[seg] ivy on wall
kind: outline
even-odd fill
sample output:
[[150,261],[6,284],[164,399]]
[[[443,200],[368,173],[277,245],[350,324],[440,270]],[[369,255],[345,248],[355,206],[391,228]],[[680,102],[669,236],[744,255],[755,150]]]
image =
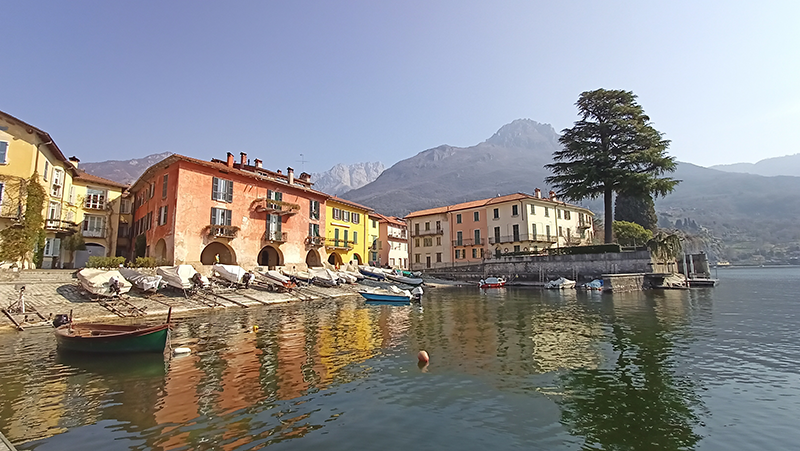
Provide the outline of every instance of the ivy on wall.
[[0,231],[0,261],[19,262],[24,261],[30,251],[37,250],[33,256],[33,260],[37,267],[41,265],[44,248],[44,218],[43,214],[46,192],[38,181],[39,177],[38,173],[34,173],[27,181],[21,181],[24,185],[20,190],[24,195],[25,211],[23,216],[18,223]]

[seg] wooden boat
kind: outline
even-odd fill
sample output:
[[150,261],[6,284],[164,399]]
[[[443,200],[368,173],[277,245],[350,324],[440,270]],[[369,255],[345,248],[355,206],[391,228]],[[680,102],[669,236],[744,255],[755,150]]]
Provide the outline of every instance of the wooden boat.
[[206,277],[201,275],[190,265],[169,266],[158,267],[156,273],[161,276],[163,280],[167,285],[180,290],[189,290],[195,287],[194,279],[199,282],[199,288],[204,288],[210,286],[210,283]]
[[386,278],[395,282],[410,285],[419,285],[423,283],[423,278],[418,278],[408,277],[401,274],[396,273],[386,274]]
[[119,269],[120,274],[134,286],[144,291],[157,291],[162,284],[162,276],[158,275],[153,276],[144,274],[131,268],[125,268],[123,267]]
[[91,268],[84,268],[77,272],[77,277],[82,287],[92,295],[103,297],[113,297],[129,292],[133,285],[125,279],[119,271],[115,270],[106,270]]
[[499,277],[489,277],[484,280],[482,279],[480,282],[480,288],[501,288],[505,286],[506,282],[505,278]]
[[113,353],[164,352],[170,328],[171,308],[166,323],[158,325],[126,325],[93,323],[75,324],[71,322],[55,329],[58,350],[93,353]]
[[377,288],[360,290],[359,293],[368,301],[390,302],[395,303],[408,303],[412,300],[413,296],[411,292],[407,290],[400,290],[395,286],[391,286],[387,289],[381,288]]
[[570,289],[575,288],[576,281],[562,277],[557,279],[549,281],[545,284],[545,289]]
[[223,279],[229,282],[237,284],[243,283],[243,278],[247,271],[243,268],[239,266],[235,265],[219,264],[214,264],[212,267],[213,272]]

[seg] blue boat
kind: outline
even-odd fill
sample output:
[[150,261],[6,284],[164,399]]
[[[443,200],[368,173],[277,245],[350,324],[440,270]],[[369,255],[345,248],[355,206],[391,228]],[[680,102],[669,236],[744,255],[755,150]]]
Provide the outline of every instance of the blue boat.
[[386,280],[386,273],[379,268],[371,267],[373,266],[369,266],[359,265],[359,270],[364,276],[379,280]]
[[399,293],[401,294],[386,293],[370,292],[363,290],[358,292],[368,301],[392,302],[393,303],[408,303],[412,300],[412,296],[409,292],[409,294]]

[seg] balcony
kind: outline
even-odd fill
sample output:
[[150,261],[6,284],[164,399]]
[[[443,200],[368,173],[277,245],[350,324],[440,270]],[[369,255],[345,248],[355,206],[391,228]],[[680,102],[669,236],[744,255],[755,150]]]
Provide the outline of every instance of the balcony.
[[566,240],[568,244],[577,245],[581,244],[582,239],[578,236],[568,236],[567,235]]
[[585,220],[579,220],[577,227],[577,228],[582,229],[587,229],[592,227],[592,222],[590,219],[589,221]]
[[254,200],[250,207],[257,212],[277,215],[282,216],[290,216],[296,214],[300,211],[300,205],[286,202],[262,198]]
[[231,238],[235,238],[239,228],[235,226],[219,225],[209,225],[209,236],[212,237]]
[[283,243],[287,241],[287,232],[275,231],[266,231],[264,236],[266,241],[273,242],[278,242]]
[[103,238],[105,235],[105,227],[101,227],[103,228],[93,228],[85,230],[82,231],[82,236],[86,237],[97,238]]
[[417,230],[413,231],[411,235],[413,237],[421,237],[425,236],[442,235],[443,233],[443,229],[438,229],[434,230],[421,230],[417,231]]
[[520,235],[502,236],[495,236],[489,237],[489,245],[499,244],[522,242],[542,242],[553,243],[557,242],[557,237],[552,235],[519,234]]
[[325,241],[323,237],[319,236],[307,236],[305,240],[305,244],[312,247],[319,247],[323,245]]
[[69,221],[65,221],[58,219],[46,219],[45,222],[45,229],[50,231],[61,232],[75,231],[78,226],[76,223]]
[[353,249],[353,242],[344,240],[343,239],[327,238],[325,241],[325,247],[329,249],[348,250]]
[[461,247],[478,246],[482,246],[484,243],[484,239],[475,240],[473,239],[464,239],[460,240],[453,240],[453,247]]
[[[388,239],[396,240],[400,240],[402,241],[407,240],[408,236],[407,233],[403,232],[404,233],[389,233],[387,236]],[[441,234],[441,230],[440,232],[436,234]]]

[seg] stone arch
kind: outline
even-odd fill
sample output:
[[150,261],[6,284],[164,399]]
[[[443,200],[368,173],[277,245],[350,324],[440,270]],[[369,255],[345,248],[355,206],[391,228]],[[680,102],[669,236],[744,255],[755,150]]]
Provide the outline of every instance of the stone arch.
[[355,260],[358,265],[362,265],[363,263],[362,257],[357,253],[354,253],[352,261],[353,260]]
[[343,263],[341,256],[341,255],[335,252],[333,252],[329,255],[328,259],[328,263],[335,266],[340,265]]
[[305,260],[306,264],[309,268],[314,267],[322,267],[322,261],[318,251],[314,249],[308,251]]
[[155,254],[154,256],[156,260],[157,264],[168,264],[167,257],[167,248],[165,240],[163,239],[159,239],[155,246]]
[[236,256],[234,251],[227,245],[223,243],[215,241],[208,244],[204,249],[201,254],[200,260],[203,265],[211,265],[216,263],[216,256],[219,255],[219,263],[224,264],[236,265]]
[[273,269],[278,266],[282,266],[284,264],[283,260],[283,256],[279,249],[270,245],[266,245],[268,246],[263,247],[259,253],[257,261],[260,266],[267,267]]

